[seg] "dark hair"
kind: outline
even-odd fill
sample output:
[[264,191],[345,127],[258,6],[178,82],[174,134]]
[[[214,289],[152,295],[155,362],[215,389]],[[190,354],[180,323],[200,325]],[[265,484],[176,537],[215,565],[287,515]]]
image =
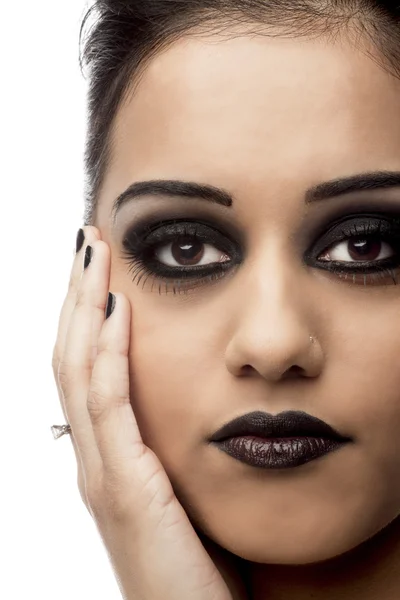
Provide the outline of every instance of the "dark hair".
[[[86,186],[84,224],[94,225],[98,196],[111,155],[111,137],[113,120],[129,89],[134,91],[147,64],[156,53],[172,44],[184,35],[213,34],[242,25],[251,33],[284,36],[338,35],[343,31],[363,36],[378,50],[377,54],[386,68],[396,76],[400,76],[400,1],[356,0],[98,0],[88,10],[82,22],[80,40],[84,45],[81,55],[81,68],[88,67],[89,79],[88,102],[88,119],[85,158]],[[88,26],[93,17],[94,23]]]

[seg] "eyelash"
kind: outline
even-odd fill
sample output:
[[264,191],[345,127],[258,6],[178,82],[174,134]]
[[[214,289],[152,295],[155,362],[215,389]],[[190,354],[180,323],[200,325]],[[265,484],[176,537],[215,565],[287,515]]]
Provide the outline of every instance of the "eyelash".
[[[139,285],[143,281],[142,289],[151,276],[153,279],[152,292],[154,284],[158,279],[158,290],[160,295],[164,284],[164,292],[185,293],[190,289],[209,284],[218,280],[228,271],[232,269],[232,263],[240,264],[241,256],[238,246],[235,242],[208,223],[198,221],[158,221],[157,223],[140,225],[125,236],[123,243],[124,249],[122,255],[130,264],[129,270],[132,274],[133,281]],[[184,237],[188,237],[194,242],[213,245],[223,253],[233,256],[233,260],[194,267],[173,267],[165,265],[154,257],[154,252],[157,248],[161,248]]]
[[[124,237],[122,258],[128,261],[133,281],[144,287],[149,278],[153,279],[151,290],[157,281],[160,295],[164,284],[164,292],[184,293],[197,287],[210,284],[217,281],[243,261],[242,253],[237,243],[208,223],[199,221],[169,220],[134,226]],[[334,223],[304,255],[305,262],[311,266],[329,271],[341,278],[347,279],[351,274],[354,283],[358,282],[360,277],[366,286],[368,277],[372,283],[376,281],[382,284],[385,278],[389,277],[396,285],[397,269],[400,265],[400,219],[381,215],[363,215],[348,216]],[[190,238],[190,242],[210,245],[233,258],[224,262],[213,262],[203,266],[181,267],[174,267],[163,264],[155,256],[153,252],[185,237]],[[318,257],[340,243],[360,238],[364,240],[377,240],[382,243],[388,243],[394,250],[393,256],[384,259],[372,261],[346,261],[322,260]],[[330,244],[322,243],[325,238],[330,238]]]
[[[322,240],[314,244],[314,253],[308,251],[305,257],[306,261],[313,262],[312,266],[329,271],[347,281],[350,275],[353,283],[362,283],[367,286],[367,278],[370,283],[384,284],[386,278],[390,278],[393,284],[397,284],[397,278],[399,274],[397,270],[400,265],[400,219],[389,215],[364,215],[349,215],[335,222],[322,236]],[[390,245],[393,251],[393,256],[379,260],[367,261],[326,261],[319,259],[314,262],[313,254],[319,257],[333,247],[343,242],[359,239],[363,241],[376,241]],[[330,237],[329,243],[322,241]]]

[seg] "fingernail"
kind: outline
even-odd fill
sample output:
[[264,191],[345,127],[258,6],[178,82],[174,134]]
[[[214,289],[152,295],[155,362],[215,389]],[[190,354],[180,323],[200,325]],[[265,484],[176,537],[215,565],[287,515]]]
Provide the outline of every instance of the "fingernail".
[[85,270],[89,265],[91,261],[93,253],[93,249],[92,247],[88,245],[85,252],[84,269]]
[[116,296],[109,292],[108,299],[105,316],[106,318],[107,320],[114,310],[116,302]]
[[76,254],[80,251],[84,243],[85,237],[84,232],[82,228],[80,228],[77,235],[76,242]]

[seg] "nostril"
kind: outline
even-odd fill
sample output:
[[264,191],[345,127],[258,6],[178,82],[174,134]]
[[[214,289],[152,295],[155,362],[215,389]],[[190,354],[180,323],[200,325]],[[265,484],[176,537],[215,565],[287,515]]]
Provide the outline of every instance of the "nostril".
[[241,369],[241,375],[247,375],[251,374],[254,370],[254,368],[250,365],[246,364],[248,365],[244,365]]
[[294,378],[303,377],[305,376],[305,372],[303,368],[297,365],[293,365],[282,375],[282,379],[289,379]]

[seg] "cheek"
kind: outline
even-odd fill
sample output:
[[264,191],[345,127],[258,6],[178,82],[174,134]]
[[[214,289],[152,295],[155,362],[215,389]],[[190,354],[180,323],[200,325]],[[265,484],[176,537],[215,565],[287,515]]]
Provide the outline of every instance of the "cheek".
[[393,304],[378,307],[365,309],[350,306],[347,313],[335,326],[335,330],[331,332],[327,351],[326,378],[332,377],[332,382],[326,382],[325,388],[332,398],[333,409],[335,396],[344,419],[350,412],[357,423],[363,426],[368,422],[378,428],[380,423],[387,423],[394,417],[400,418],[400,299]]
[[187,319],[169,315],[158,311],[147,320],[143,312],[141,319],[132,328],[136,331],[132,337],[130,357],[131,402],[144,441],[157,455],[171,477],[188,468],[193,468],[193,457],[204,443],[204,437],[211,432],[206,427],[210,419],[209,415],[213,405],[210,388],[217,362],[213,357],[212,328],[205,332],[203,320],[192,319],[189,324]]
[[387,293],[389,298],[374,301],[373,296],[357,303],[348,302],[346,309],[342,309],[341,313],[329,335],[326,367],[321,388],[321,395],[327,399],[321,406],[337,425],[355,437],[357,443],[355,447],[361,454],[366,471],[370,470],[377,479],[397,476],[400,465],[400,438],[398,434],[400,427],[400,302],[393,289]]

